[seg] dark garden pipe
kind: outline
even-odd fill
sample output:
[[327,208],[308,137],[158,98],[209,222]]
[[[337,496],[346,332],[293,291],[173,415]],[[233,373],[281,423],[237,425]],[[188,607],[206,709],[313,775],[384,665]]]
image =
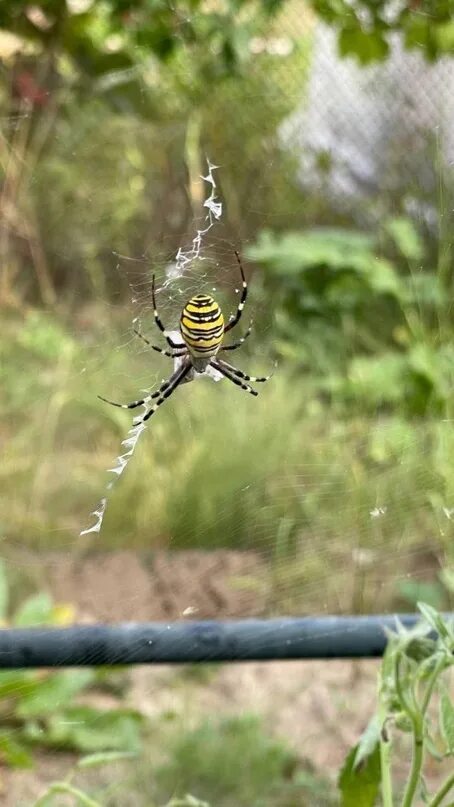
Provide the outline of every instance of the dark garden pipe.
[[192,621],[141,623],[100,624],[57,628],[0,629],[0,669],[141,664],[265,661],[292,659],[366,658],[381,657],[386,645],[386,629],[395,629],[397,619],[407,627],[414,626],[420,617],[410,614],[365,616],[282,618],[264,620],[248,619],[229,621]]

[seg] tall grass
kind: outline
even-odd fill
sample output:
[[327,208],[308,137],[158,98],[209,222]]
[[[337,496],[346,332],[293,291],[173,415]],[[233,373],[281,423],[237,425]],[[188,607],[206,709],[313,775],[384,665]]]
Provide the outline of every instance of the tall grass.
[[[347,422],[337,416],[334,405],[320,404],[306,381],[279,370],[254,400],[227,383],[201,379],[180,388],[150,422],[126,471],[111,490],[102,533],[83,542],[77,535],[90,521],[89,513],[104,493],[108,475],[131,423],[131,413],[113,408],[95,398],[98,392],[120,400],[132,399],[156,374],[158,358],[135,352],[131,345],[114,350],[121,337],[103,334],[104,347],[94,332],[78,342],[56,321],[34,313],[22,322],[12,319],[5,324],[1,348],[2,383],[6,391],[1,412],[5,448],[1,475],[2,536],[11,544],[76,551],[82,548],[226,548],[254,550],[265,567],[255,584],[265,589],[270,608],[293,610],[326,608],[368,610],[392,605],[399,579],[431,580],[448,557],[453,533],[451,511],[454,480],[451,461],[454,437],[449,423],[405,420],[396,415],[371,419],[357,415]],[[250,365],[243,353],[242,367]]]

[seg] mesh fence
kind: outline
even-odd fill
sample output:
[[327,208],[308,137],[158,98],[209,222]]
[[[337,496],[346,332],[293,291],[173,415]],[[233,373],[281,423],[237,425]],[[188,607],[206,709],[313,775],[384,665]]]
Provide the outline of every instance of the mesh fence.
[[[399,206],[409,213],[416,213],[431,224],[435,218],[434,208],[440,171],[454,163],[454,61],[447,56],[434,63],[428,62],[420,52],[406,50],[398,36],[392,39],[389,59],[363,67],[353,58],[343,58],[339,55],[335,31],[309,16],[304,17],[296,7],[286,6],[278,25],[280,35],[267,41],[268,52],[283,57],[279,84],[293,101],[293,111],[286,116],[279,129],[281,141],[297,158],[299,185],[330,198],[333,208],[349,210],[357,204],[356,216],[377,219],[387,208]],[[300,55],[296,61],[288,58],[292,44]],[[363,207],[364,200],[376,200],[373,205]]]

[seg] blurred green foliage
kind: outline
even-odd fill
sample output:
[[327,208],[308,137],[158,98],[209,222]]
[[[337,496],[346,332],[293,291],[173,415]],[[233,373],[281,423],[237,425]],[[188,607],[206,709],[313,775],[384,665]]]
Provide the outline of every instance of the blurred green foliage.
[[[261,562],[255,574],[231,580],[232,591],[253,590],[266,612],[299,613],[302,603],[316,613],[321,607],[341,610],[386,609],[403,600],[395,582],[395,567],[389,561],[399,544],[399,573],[414,569],[419,553],[433,552],[441,564],[452,555],[453,522],[449,516],[454,488],[452,465],[453,434],[449,424],[436,419],[408,418],[400,401],[372,418],[373,407],[347,405],[344,388],[338,393],[332,384],[329,403],[320,383],[330,381],[316,370],[301,372],[298,358],[279,368],[256,401],[224,383],[201,379],[180,389],[144,434],[126,471],[111,492],[98,547],[177,548],[223,548],[252,550]],[[167,363],[124,343],[124,334],[108,330],[104,323],[96,324],[84,340],[75,339],[64,325],[42,313],[31,313],[20,323],[13,317],[5,319],[0,360],[5,395],[0,406],[0,418],[6,438],[0,471],[1,531],[8,547],[18,543],[45,550],[62,546],[78,552],[78,533],[90,523],[89,513],[101,496],[111,466],[131,423],[131,413],[98,403],[97,393],[130,401],[141,388],[152,386],[158,372],[168,372]],[[253,355],[260,347],[251,335],[239,366],[259,372],[270,363]],[[424,560],[422,581],[431,582],[439,567]],[[391,517],[371,518],[378,501],[387,507]],[[351,567],[359,545],[366,559]],[[359,590],[351,582],[357,574]]]
[[[389,634],[387,648],[378,674],[376,703],[364,731],[347,753],[337,779],[337,793],[332,768],[315,772],[306,760],[284,740],[269,733],[261,719],[255,715],[225,716],[202,720],[187,728],[181,722],[189,716],[174,714],[170,721],[161,716],[150,733],[144,755],[118,752],[97,753],[82,757],[63,780],[52,782],[33,807],[57,807],[59,795],[65,794],[71,803],[94,807],[120,807],[126,800],[135,807],[157,807],[165,802],[167,807],[266,807],[330,807],[339,804],[343,807],[374,807],[379,799],[384,807],[413,807],[422,800],[434,807],[441,804],[454,788],[454,776],[450,762],[454,754],[454,704],[449,686],[453,663],[454,632],[453,623],[427,604],[417,603],[422,620],[409,630],[397,621],[395,632]],[[107,766],[107,779],[87,778],[86,773]],[[206,683],[192,683],[189,697],[197,686],[206,687]],[[126,761],[128,768],[115,769],[114,764]]]
[[[453,663],[454,635],[452,620],[446,619],[432,607],[421,602],[417,605],[422,616],[421,623],[408,631],[398,622],[395,632],[390,633],[379,676],[378,707],[357,744],[349,751],[339,777],[342,807],[374,807],[380,795],[382,807],[393,807],[396,803],[403,807],[411,807],[422,802],[433,807],[439,807],[454,787],[453,767],[446,768],[448,775],[442,784],[434,785],[426,779],[426,770],[454,756],[454,704],[448,690]],[[407,767],[406,780],[401,788],[395,763],[402,746],[395,739],[400,732],[411,736],[411,765]]]
[[317,804],[323,807],[334,804],[328,782],[324,783],[320,780],[311,783],[297,756],[282,743],[267,736],[259,719],[250,715],[206,722],[194,730],[177,737],[168,749],[169,759],[156,773],[156,782],[162,801],[169,794],[191,792],[219,807],[289,807],[297,803],[303,807],[312,803],[305,798],[317,798]]
[[[82,752],[99,752],[108,750],[135,751],[140,750],[143,719],[139,712],[124,708],[112,708],[107,710],[77,703],[77,696],[106,682],[106,669],[87,669],[54,672],[31,670],[0,671],[0,757],[3,763],[15,767],[28,767],[33,765],[32,751],[36,748],[49,748]],[[3,626],[7,624],[19,628],[68,624],[75,617],[72,608],[66,605],[55,605],[47,594],[42,592],[30,597],[11,613],[9,605],[10,587],[4,562],[0,560],[0,619]]]
[[[326,200],[305,194],[298,185],[296,156],[282,146],[281,127],[304,92],[312,51],[311,20],[283,0],[231,0],[221,3],[110,0],[104,3],[6,0],[0,5],[0,32],[18,37],[9,54],[1,42],[0,235],[0,305],[14,305],[15,314],[3,317],[0,356],[2,458],[0,528],[6,546],[24,542],[34,547],[78,547],[77,536],[131,421],[129,413],[101,406],[94,395],[114,389],[119,400],[153,381],[159,364],[121,344],[124,335],[103,309],[105,302],[129,300],[128,276],[117,268],[116,253],[143,258],[144,277],[151,262],[162,264],[188,237],[203,211],[199,179],[206,155],[223,166],[218,176],[225,211],[221,233],[208,249],[222,261],[240,241],[257,240],[246,252],[255,263],[256,296],[276,315],[273,336],[259,312],[256,343],[245,347],[245,357],[278,351],[282,364],[257,404],[224,385],[190,384],[155,420],[110,500],[100,541],[106,547],[236,548],[254,550],[261,565],[256,573],[229,580],[232,591],[253,590],[266,613],[333,610],[348,611],[382,610],[423,597],[437,607],[452,606],[453,438],[449,426],[454,352],[451,318],[452,280],[449,202],[446,198],[436,245],[405,216],[384,217],[376,232],[357,231],[343,210],[335,210],[328,229],[311,226],[327,220]],[[246,717],[204,724],[174,738],[155,778],[163,799],[189,789],[217,805],[333,804],[327,785],[300,768],[294,752],[266,735],[257,720]],[[104,749],[140,749],[144,719],[127,707],[105,710],[68,701],[96,688],[105,674],[81,669],[70,673],[3,672],[0,676],[0,757],[10,766],[30,765],[36,747],[65,748],[113,761]],[[363,64],[387,57],[394,32],[431,59],[454,50],[452,2],[398,3],[392,12],[385,0],[311,0],[312,9],[339,32],[339,51]],[[12,608],[8,580],[0,567],[0,619],[18,626],[59,623],[69,616],[42,593]],[[39,804],[53,804],[61,794],[88,805],[97,803],[69,781],[54,783]],[[358,786],[355,765],[362,742],[350,757],[343,775],[343,789]],[[452,707],[444,698],[442,729],[451,741]],[[377,745],[370,766],[373,794],[377,786]],[[294,8],[290,34],[278,12]],[[171,800],[173,806],[203,805],[189,796]],[[261,231],[272,219],[274,232]],[[282,50],[273,53],[274,37]]]
[[76,68],[80,84],[107,77],[115,72],[118,79],[111,81],[113,98],[119,102],[130,99],[130,95],[123,96],[122,89],[125,84],[133,83],[141,66],[152,57],[165,62],[181,49],[203,50],[204,55],[201,69],[208,72],[212,81],[234,70],[247,53],[247,43],[256,23],[257,15],[271,16],[279,9],[283,0],[231,0],[210,8],[200,0],[179,0],[175,5],[161,0],[150,0],[145,4],[139,0],[110,0],[104,3],[88,2],[63,2],[59,0],[46,0],[31,7],[25,0],[6,0],[0,11],[0,27],[22,37],[48,55],[53,68],[64,77],[64,65],[58,66],[55,61],[62,56]]
[[[76,4],[52,3],[30,7],[24,3],[5,3],[0,12],[0,27],[19,35],[17,47],[0,54],[5,69],[0,85],[3,137],[0,142],[0,178],[4,227],[1,240],[0,303],[20,305],[21,301],[80,305],[89,295],[123,294],[128,291],[127,279],[117,270],[115,253],[144,258],[144,266],[173,256],[202,210],[200,174],[205,172],[205,155],[223,162],[222,189],[226,212],[223,236],[237,243],[242,236],[256,231],[269,210],[278,211],[276,223],[288,221],[290,210],[298,211],[301,195],[295,183],[289,186],[286,176],[295,174],[295,161],[280,143],[279,125],[294,108],[295,94],[303,89],[310,57],[310,39],[306,24],[294,25],[290,36],[277,16],[281,2],[228,2],[211,11],[198,2],[183,4],[151,3],[149,9],[138,3],[89,4],[82,12]],[[267,40],[285,33],[286,48],[279,55],[266,48]],[[260,181],[265,151],[269,170],[265,183]],[[295,81],[287,81],[290,69]]]
[[450,0],[428,0],[391,4],[386,0],[356,0],[355,4],[346,0],[311,0],[311,5],[319,16],[338,30],[339,49],[342,56],[355,56],[362,65],[375,61],[386,59],[390,51],[391,36],[397,32],[401,35],[404,44],[407,48],[421,50],[428,59],[433,60],[454,51],[454,3]]
[[[105,76],[114,71],[123,71],[124,76],[115,82],[114,97],[123,83],[129,83],[138,65],[151,55],[160,60],[169,60],[179,49],[203,47],[205,54],[201,67],[215,80],[237,68],[244,58],[257,14],[272,16],[285,4],[284,0],[233,0],[209,6],[198,0],[179,0],[174,4],[159,0],[150,0],[145,4],[136,0],[110,0],[104,3],[49,0],[31,6],[24,0],[5,0],[0,11],[0,27],[19,35],[36,46],[48,50],[52,60],[60,52],[75,65],[81,77]],[[386,58],[389,52],[389,40],[392,33],[400,32],[407,47],[421,49],[428,58],[434,59],[453,50],[454,40],[452,19],[454,8],[452,0],[425,0],[422,6],[404,3],[390,10],[387,0],[359,0],[354,5],[346,0],[310,0],[309,5],[329,24],[339,29],[339,47],[342,55],[355,55],[363,65],[374,60]]]
[[247,256],[264,267],[267,292],[275,301],[279,352],[318,381],[320,391],[329,393],[349,406],[356,404],[363,413],[398,407],[408,414],[447,413],[453,385],[454,335],[450,326],[450,301],[451,275],[431,270],[422,241],[411,219],[399,217],[386,221],[376,235],[353,231],[326,229],[276,234],[263,231],[256,244],[248,247]]

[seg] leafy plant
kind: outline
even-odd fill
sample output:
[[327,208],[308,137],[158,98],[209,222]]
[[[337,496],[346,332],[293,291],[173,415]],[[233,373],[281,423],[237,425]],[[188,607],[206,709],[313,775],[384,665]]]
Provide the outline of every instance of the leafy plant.
[[104,807],[101,803],[87,794],[84,790],[74,785],[73,780],[76,774],[80,770],[84,770],[133,758],[136,754],[129,752],[108,752],[104,753],[97,753],[82,757],[78,762],[75,769],[71,771],[65,779],[51,783],[44,793],[35,802],[34,807],[52,807],[55,803],[55,798],[62,794],[72,798],[74,804],[84,807]]
[[419,13],[419,4],[403,3],[390,7],[387,0],[358,0],[353,4],[345,0],[311,0],[312,7],[326,22],[338,31],[338,42],[341,55],[356,57],[361,64],[386,59],[390,51],[390,42],[392,35],[399,32],[406,48],[421,50],[428,59],[433,60],[454,49],[454,29],[452,19],[454,8],[453,1],[425,0],[423,4],[424,13]]
[[278,305],[276,320],[279,336],[277,346],[282,355],[296,362],[316,378],[319,391],[327,392],[351,406],[355,401],[364,409],[399,407],[410,414],[444,411],[451,397],[454,348],[451,328],[446,323],[449,290],[447,279],[439,273],[420,270],[425,248],[411,220],[401,217],[387,221],[375,236],[361,232],[328,228],[275,235],[265,231],[247,252],[249,257],[264,266],[267,288]]
[[[443,676],[454,666],[454,624],[444,619],[432,606],[420,603],[418,607],[422,615],[422,622],[410,631],[398,623],[396,632],[389,635],[389,640],[381,668],[377,711],[357,745],[349,752],[339,777],[342,807],[374,807],[380,791],[383,807],[392,807],[398,803],[402,807],[419,804],[421,799],[430,807],[439,807],[454,787],[454,773],[450,773],[442,785],[435,792],[429,793],[424,778],[424,766],[428,759],[441,760],[454,758],[454,703]],[[402,732],[411,738],[411,764],[403,790],[396,800],[392,763],[398,759],[396,736]],[[438,701],[438,720],[434,718],[434,701]]]
[[[31,74],[29,82],[15,82],[26,98],[41,107],[49,103],[45,90],[54,89],[56,73],[62,82],[68,79],[69,65],[75,70],[80,89],[84,91],[87,76],[98,78],[98,91],[109,92],[115,104],[139,105],[137,76],[152,56],[156,61],[167,62],[181,50],[202,48],[205,54],[204,67],[214,77],[232,72],[248,54],[247,43],[254,30],[254,24],[259,14],[272,16],[282,4],[282,0],[260,0],[257,4],[249,0],[229,1],[216,9],[209,9],[199,0],[182,1],[176,6],[154,1],[148,8],[137,0],[109,0],[104,4],[88,3],[83,9],[54,0],[39,3],[31,9],[24,0],[3,3],[0,12],[0,27],[21,38],[28,60],[19,62],[22,71],[28,70]],[[46,70],[34,75],[31,53],[39,58],[50,51]],[[115,71],[119,76],[112,80]]]
[[[248,715],[216,721],[207,721],[193,731],[186,732],[169,745],[169,760],[155,773],[160,792],[165,796],[169,792],[183,793],[191,791],[219,807],[239,806],[250,807],[266,807],[274,805],[306,804],[305,795],[311,792],[311,785],[302,777],[300,783],[298,775],[300,766],[296,755],[282,743],[267,736],[259,720],[255,716]],[[331,804],[326,783],[319,781],[318,802],[319,806]]]
[[[104,710],[74,702],[77,696],[104,681],[108,672],[103,669],[87,668],[54,672],[27,670],[0,671],[0,758],[5,764],[17,767],[27,767],[33,764],[32,751],[34,747],[45,747],[86,752],[125,751],[137,751],[140,747],[143,719],[139,713],[131,709],[119,708]],[[9,616],[9,586],[4,562],[0,562],[0,617],[3,623],[19,628],[66,624],[72,620],[74,615],[71,607],[54,604],[48,594],[40,593],[29,598]]]

